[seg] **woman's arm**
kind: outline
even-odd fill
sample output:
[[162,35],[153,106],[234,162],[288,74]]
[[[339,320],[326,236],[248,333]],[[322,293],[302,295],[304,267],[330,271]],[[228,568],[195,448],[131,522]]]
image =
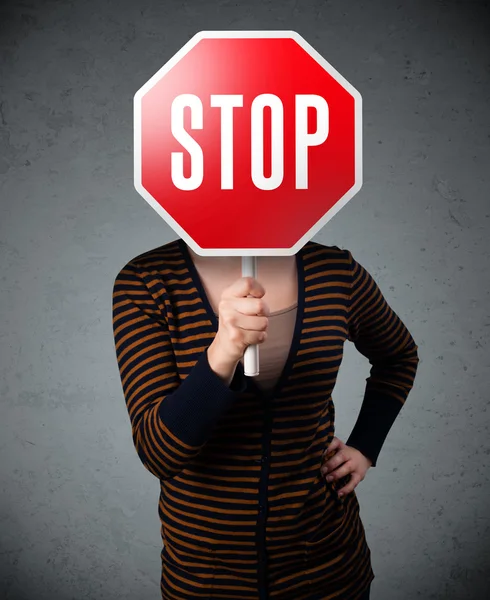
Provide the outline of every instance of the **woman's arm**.
[[245,390],[246,381],[242,365],[238,363],[232,377],[228,377],[228,370],[215,365],[216,372],[211,368],[205,344],[202,354],[185,379],[180,380],[176,367],[176,361],[172,345],[172,335],[165,317],[146,285],[137,265],[130,261],[118,274],[114,283],[112,298],[112,317],[115,348],[124,396],[131,424],[133,441],[140,459],[146,468],[159,479],[170,479],[182,471],[188,463],[196,457],[209,438],[219,418],[233,403],[241,392]]
[[350,266],[350,303],[348,315],[349,340],[353,342],[360,353],[367,357],[371,365],[370,375],[367,379],[364,397],[359,416],[346,444],[356,448],[369,458],[375,467],[382,446],[413,385],[418,364],[418,348],[406,326],[388,304],[375,281],[365,268],[354,259],[351,253],[347,250]]

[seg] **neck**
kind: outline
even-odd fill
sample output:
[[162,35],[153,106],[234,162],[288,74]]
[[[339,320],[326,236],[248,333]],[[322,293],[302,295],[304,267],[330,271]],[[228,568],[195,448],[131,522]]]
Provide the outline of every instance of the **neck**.
[[[241,272],[242,264],[242,256],[201,256],[196,253],[187,245],[190,255],[195,265],[204,268],[217,268],[227,272]],[[296,260],[295,255],[289,256],[264,256],[258,257],[257,263],[262,273],[277,272],[282,272],[283,269],[294,269]]]
[[202,256],[196,253],[187,245],[189,252],[192,257],[193,261],[199,263],[211,261],[215,264],[228,265],[232,266],[237,265],[241,265],[241,256],[211,256],[213,257],[206,256]]

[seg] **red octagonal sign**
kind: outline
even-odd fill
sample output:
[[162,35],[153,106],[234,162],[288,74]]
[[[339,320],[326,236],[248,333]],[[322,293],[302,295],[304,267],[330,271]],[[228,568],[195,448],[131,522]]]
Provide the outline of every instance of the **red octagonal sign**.
[[296,32],[286,31],[199,32],[137,92],[134,99],[135,165],[135,188],[193,250],[201,255],[233,255],[250,256],[294,254],[359,191],[362,185],[361,135],[361,95]]

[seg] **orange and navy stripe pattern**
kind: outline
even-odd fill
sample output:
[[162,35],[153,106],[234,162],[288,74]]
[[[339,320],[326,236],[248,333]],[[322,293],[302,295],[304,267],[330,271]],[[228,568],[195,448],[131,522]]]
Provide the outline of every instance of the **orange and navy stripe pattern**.
[[346,250],[309,241],[296,255],[298,271],[298,301],[297,318],[289,355],[276,388],[269,394],[262,393],[251,378],[245,377],[240,362],[229,387],[210,369],[206,350],[217,332],[217,321],[184,242],[176,240],[132,259],[118,272],[113,289],[113,328],[116,354],[134,445],[142,463],[160,482],[159,512],[163,545],[162,555],[161,590],[163,599],[283,600],[356,600],[374,577],[369,550],[355,492],[340,499],[336,492],[340,483],[328,483],[320,474],[323,451],[334,436],[334,408],[332,394],[342,358],[344,342],[349,339],[372,364],[359,417],[347,442],[371,458],[374,466],[387,434],[413,386],[418,360],[417,347],[407,328],[386,301],[373,278]]

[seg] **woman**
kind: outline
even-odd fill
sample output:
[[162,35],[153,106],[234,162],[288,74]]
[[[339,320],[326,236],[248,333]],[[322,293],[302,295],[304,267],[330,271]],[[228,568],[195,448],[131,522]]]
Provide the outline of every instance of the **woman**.
[[[116,354],[135,447],[144,466],[159,480],[162,549],[161,593],[164,600],[204,599],[365,600],[374,576],[355,489],[370,467],[375,465],[385,438],[412,388],[418,363],[417,346],[406,327],[386,301],[372,277],[347,250],[310,241],[293,257],[259,257],[257,280],[241,277],[241,257],[200,257],[179,239],[133,258],[118,273],[113,288],[113,323]],[[340,365],[344,341],[349,339],[372,364],[359,417],[346,444],[334,437],[335,408],[331,396]],[[243,353],[249,344],[260,344],[260,375],[254,378],[243,375]]]

